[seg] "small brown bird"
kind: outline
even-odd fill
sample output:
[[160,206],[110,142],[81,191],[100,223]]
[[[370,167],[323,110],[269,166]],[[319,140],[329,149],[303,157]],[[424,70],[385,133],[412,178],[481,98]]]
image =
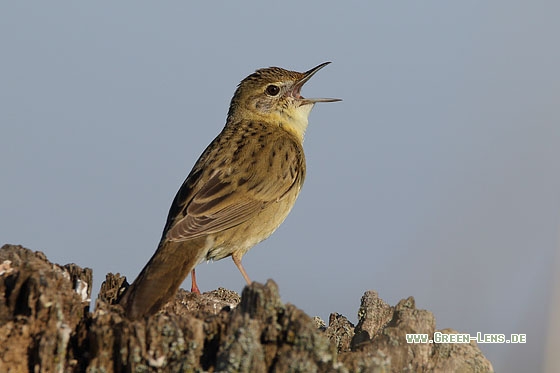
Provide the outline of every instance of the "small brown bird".
[[291,71],[276,67],[260,69],[241,81],[231,101],[225,127],[204,151],[179,190],[172,204],[158,249],[119,302],[129,318],[136,319],[154,314],[171,299],[188,274],[192,273],[192,292],[199,292],[195,275],[195,266],[205,260],[217,260],[231,256],[247,283],[252,283],[241,263],[242,256],[255,245],[270,236],[284,220],[293,206],[303,184],[306,171],[305,157],[302,145],[305,131],[308,125],[308,116],[315,103],[341,101],[329,98],[303,98],[300,93],[302,86],[319,70],[331,62],[326,62],[303,73]]

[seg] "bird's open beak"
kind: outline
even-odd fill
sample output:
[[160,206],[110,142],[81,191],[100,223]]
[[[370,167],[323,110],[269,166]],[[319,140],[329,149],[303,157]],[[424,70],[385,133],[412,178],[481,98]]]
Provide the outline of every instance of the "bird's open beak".
[[301,105],[313,104],[319,102],[334,102],[341,101],[341,99],[331,98],[305,98],[300,95],[301,88],[314,74],[327,65],[332,62],[325,62],[303,73],[303,77],[298,81],[294,84],[293,95],[301,101]]

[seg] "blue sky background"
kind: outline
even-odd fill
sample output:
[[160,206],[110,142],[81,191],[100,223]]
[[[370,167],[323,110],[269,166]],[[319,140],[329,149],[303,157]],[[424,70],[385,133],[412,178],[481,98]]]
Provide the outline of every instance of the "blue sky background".
[[[302,94],[311,97],[341,97],[343,102],[315,106],[305,141],[308,170],[306,183],[291,215],[272,237],[249,252],[243,262],[252,280],[263,282],[272,277],[279,285],[282,299],[326,320],[330,312],[341,312],[354,322],[362,293],[373,288],[391,305],[412,294],[418,306],[435,312],[438,328],[451,327],[465,333],[527,333],[527,345],[480,345],[498,372],[544,371],[547,347],[554,365],[558,348],[550,337],[559,324],[552,294],[558,289],[560,206],[560,50],[558,46],[560,5],[551,2],[481,1],[455,2],[250,2],[238,3],[134,2],[107,3],[51,2],[4,2],[0,7],[0,242],[18,244],[45,252],[51,261],[93,267],[95,293],[107,272],[121,272],[132,281],[156,249],[172,198],[202,151],[223,127],[230,99],[238,82],[257,68],[274,65],[302,71],[325,61],[334,61],[307,84]],[[197,267],[201,291],[224,287],[241,292],[245,282],[230,259]]]

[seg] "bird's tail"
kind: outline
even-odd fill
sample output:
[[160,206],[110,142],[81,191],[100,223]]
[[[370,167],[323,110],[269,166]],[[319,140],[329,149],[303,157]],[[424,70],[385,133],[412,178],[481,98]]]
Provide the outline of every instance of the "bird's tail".
[[133,319],[137,319],[155,314],[174,296],[180,285],[196,265],[203,259],[198,253],[202,251],[194,248],[184,242],[174,242],[163,240],[155,253],[146,265],[133,283],[119,301],[119,304],[123,307],[128,318]]

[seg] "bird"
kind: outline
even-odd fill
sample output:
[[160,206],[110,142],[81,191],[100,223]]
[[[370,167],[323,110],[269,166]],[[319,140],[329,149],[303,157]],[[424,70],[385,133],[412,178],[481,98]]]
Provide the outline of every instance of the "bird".
[[242,264],[242,258],[251,248],[271,235],[285,219],[295,203],[306,176],[306,165],[303,147],[304,134],[308,126],[308,117],[315,103],[342,101],[334,98],[304,98],[301,94],[302,86],[317,72],[331,62],[325,62],[303,73],[276,67],[258,69],[240,82],[231,100],[224,128],[202,153],[175,196],[157,250],[134,281],[126,290],[118,302],[123,308],[127,317],[133,320],[148,317],[158,312],[174,295],[183,281],[191,273],[191,292],[200,293],[196,278],[195,266],[206,260],[218,260],[231,256],[248,285],[251,281]]

